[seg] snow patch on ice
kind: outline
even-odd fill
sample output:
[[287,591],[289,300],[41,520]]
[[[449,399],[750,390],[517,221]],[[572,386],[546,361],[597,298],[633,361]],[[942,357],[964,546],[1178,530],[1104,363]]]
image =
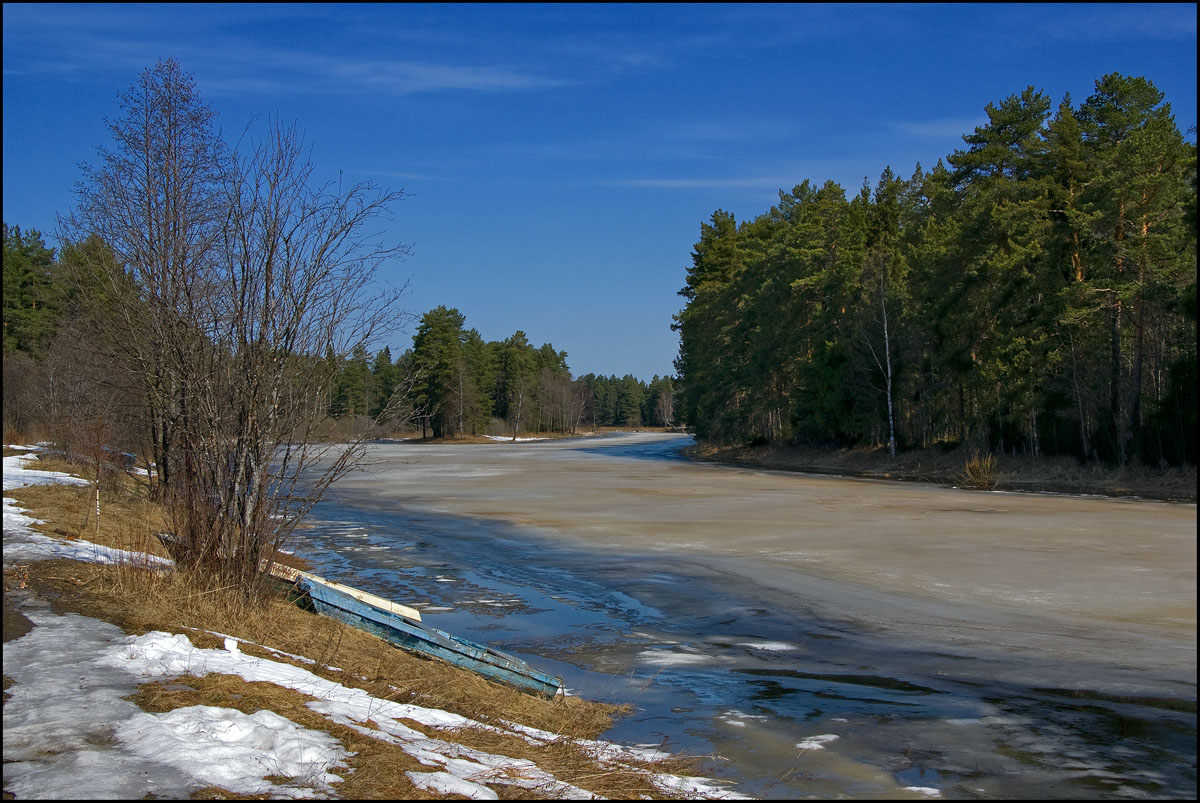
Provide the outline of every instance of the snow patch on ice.
[[807,738],[796,744],[796,747],[803,750],[823,750],[825,744],[841,738],[834,734],[824,734]]

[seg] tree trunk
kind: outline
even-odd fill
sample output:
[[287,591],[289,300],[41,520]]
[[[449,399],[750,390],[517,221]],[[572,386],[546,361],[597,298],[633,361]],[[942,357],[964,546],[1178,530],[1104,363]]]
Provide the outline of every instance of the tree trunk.
[[[1110,317],[1110,371],[1111,375],[1110,394],[1110,417],[1115,437],[1118,463],[1122,465],[1126,462],[1124,430],[1124,418],[1122,414],[1121,391],[1121,355],[1120,332],[1122,312],[1122,301],[1115,289],[1112,294],[1112,307]],[[1116,248],[1115,268],[1118,282],[1124,271],[1123,247],[1124,219],[1124,203],[1119,203],[1118,208],[1117,228],[1114,237]]]
[[881,285],[880,297],[882,316],[886,367],[886,386],[889,432],[889,451],[892,458],[896,458],[896,446],[893,395],[893,373],[890,355],[890,335],[886,300],[886,296]]
[[1125,412],[1121,434],[1123,453],[1127,453],[1133,446],[1134,433],[1139,423],[1145,347],[1145,304],[1143,296],[1143,290],[1146,279],[1148,256],[1146,252],[1146,239],[1149,229],[1148,220],[1143,215],[1142,224],[1142,246],[1138,262],[1138,273],[1137,294],[1134,299],[1134,328],[1133,361],[1127,402],[1124,407]]

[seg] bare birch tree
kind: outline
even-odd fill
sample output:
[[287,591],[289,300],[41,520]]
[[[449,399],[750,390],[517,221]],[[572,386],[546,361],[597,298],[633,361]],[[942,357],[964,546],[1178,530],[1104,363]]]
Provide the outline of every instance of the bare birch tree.
[[227,150],[212,129],[213,113],[200,102],[191,79],[170,60],[145,73],[121,99],[126,118],[110,125],[117,147],[100,151],[102,165],[84,170],[78,213],[63,227],[77,236],[96,233],[112,248],[118,266],[102,273],[109,305],[101,319],[117,360],[139,380],[146,399],[159,486],[175,532],[167,545],[178,563],[252,594],[264,566],[333,481],[352,468],[362,451],[363,433],[337,444],[317,444],[316,428],[325,415],[329,391],[345,356],[409,320],[397,307],[401,291],[384,287],[375,278],[379,265],[407,253],[402,245],[388,245],[370,227],[387,216],[402,195],[364,183],[345,189],[339,183],[317,184],[297,128],[270,121],[245,137],[241,155]]

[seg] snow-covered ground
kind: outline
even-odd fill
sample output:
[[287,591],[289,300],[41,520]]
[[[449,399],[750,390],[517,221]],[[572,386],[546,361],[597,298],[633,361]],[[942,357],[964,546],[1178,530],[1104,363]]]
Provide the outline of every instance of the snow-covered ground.
[[547,440],[549,438],[541,437],[520,437],[489,435],[484,436],[491,440],[497,441],[520,442]]
[[[537,789],[557,798],[592,799],[592,792],[558,780],[528,760],[489,753],[423,734],[401,723],[401,718],[433,728],[495,728],[446,711],[392,702],[322,678],[293,665],[243,654],[235,638],[225,637],[225,650],[195,648],[185,634],[154,632],[132,637],[109,623],[75,614],[57,615],[46,600],[11,591],[34,629],[3,646],[4,673],[14,681],[3,709],[4,789],[19,798],[78,799],[181,797],[212,784],[240,794],[268,794],[276,798],[333,797],[333,783],[348,771],[346,750],[326,731],[306,729],[268,710],[249,715],[228,707],[192,706],[160,714],[146,712],[124,699],[142,682],[224,673],[294,689],[317,698],[308,707],[331,720],[401,748],[430,770],[407,773],[415,785],[436,794],[458,794],[474,799],[497,799],[493,786],[505,784]],[[4,566],[50,558],[105,562],[162,562],[161,558],[116,550],[83,541],[64,541],[32,532],[32,518],[5,497],[3,526]],[[3,490],[46,482],[87,483],[68,475],[36,470],[24,454],[3,458]],[[744,799],[709,779],[651,774],[657,787],[698,799]],[[599,760],[610,763],[668,757],[655,750],[596,741],[586,745]],[[536,745],[555,740],[555,735],[513,723],[508,731]],[[287,784],[268,781],[266,776],[291,778]]]

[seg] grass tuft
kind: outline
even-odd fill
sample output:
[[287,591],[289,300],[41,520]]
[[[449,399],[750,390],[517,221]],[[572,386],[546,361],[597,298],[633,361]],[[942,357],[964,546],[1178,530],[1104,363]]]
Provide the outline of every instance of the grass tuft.
[[998,478],[997,461],[994,455],[989,453],[986,457],[980,455],[979,451],[974,451],[966,462],[960,480],[960,485],[965,488],[987,490],[994,490],[998,484]]

